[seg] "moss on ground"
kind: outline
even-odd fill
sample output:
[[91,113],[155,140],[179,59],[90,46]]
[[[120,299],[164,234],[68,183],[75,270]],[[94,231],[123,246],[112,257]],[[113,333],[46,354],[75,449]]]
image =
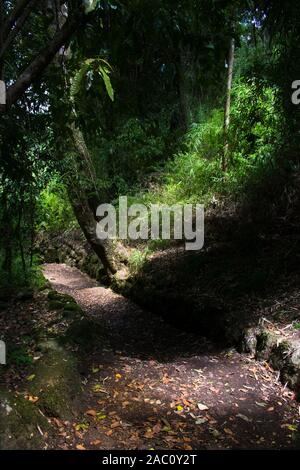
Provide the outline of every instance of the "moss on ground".
[[65,294],[60,293],[54,290],[50,290],[48,294],[48,299],[50,300],[62,302],[62,303],[67,302],[75,302],[75,301],[71,295]]
[[[71,296],[59,293],[51,290],[48,294],[48,300],[54,308],[60,311],[57,317],[59,322],[63,316],[66,320],[63,332],[56,331],[53,338],[49,337],[49,330],[38,331],[35,342],[35,347],[39,360],[30,365],[30,379],[24,383],[21,394],[15,395],[7,391],[0,391],[0,449],[44,449],[44,436],[45,429],[50,437],[52,431],[51,424],[48,423],[47,417],[54,417],[62,419],[71,420],[75,411],[79,406],[82,389],[81,377],[78,371],[76,357],[69,349],[76,349],[79,355],[81,351],[85,351],[101,341],[102,330],[98,325],[83,318],[83,311]],[[16,360],[24,362],[24,350],[15,350]],[[32,396],[39,399],[33,403],[23,397]],[[68,352],[62,345],[67,344]]]
[[64,304],[62,302],[55,300],[51,300],[48,302],[48,306],[50,310],[62,310],[64,308]]
[[21,450],[38,449],[42,449],[44,445],[43,434],[51,428],[47,420],[39,411],[38,407],[19,395],[15,395],[11,392],[0,390],[0,450],[7,449],[7,450],[16,449]]
[[28,387],[31,394],[39,397],[39,405],[46,415],[55,417],[59,417],[67,419],[72,415],[73,400],[77,397],[81,390],[81,383],[80,376],[78,372],[75,357],[58,345],[55,340],[48,340],[38,346],[43,355],[37,364],[34,373],[34,378]]
[[101,326],[96,323],[85,318],[80,318],[82,319],[73,321],[65,333],[65,334],[60,340],[61,344],[73,344],[85,351],[89,351],[103,341],[103,330]]
[[61,310],[63,314],[66,318],[78,317],[84,314],[81,308],[77,303],[70,295],[64,294],[59,293],[55,291],[50,291],[48,294],[48,306],[50,310]]

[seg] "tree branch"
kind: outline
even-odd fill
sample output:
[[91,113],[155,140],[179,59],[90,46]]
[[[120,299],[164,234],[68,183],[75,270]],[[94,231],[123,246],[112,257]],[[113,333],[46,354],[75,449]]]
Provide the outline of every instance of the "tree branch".
[[35,79],[40,75],[53,59],[61,47],[66,43],[77,28],[80,15],[78,12],[68,18],[66,22],[61,29],[57,31],[51,42],[42,50],[39,53],[31,63],[19,77],[14,84],[7,89],[7,101],[6,108],[8,108],[17,101],[30,86]]
[[10,30],[7,36],[2,44],[2,46],[0,50],[0,60],[2,59],[5,53],[22,27],[26,20],[30,14],[33,7],[36,2],[37,4],[37,0],[29,0],[29,2],[25,8],[21,15],[16,22],[14,27]]
[[14,24],[18,19],[19,17],[31,1],[32,0],[19,0],[12,10],[9,16],[5,22],[3,28],[3,39],[6,39]]

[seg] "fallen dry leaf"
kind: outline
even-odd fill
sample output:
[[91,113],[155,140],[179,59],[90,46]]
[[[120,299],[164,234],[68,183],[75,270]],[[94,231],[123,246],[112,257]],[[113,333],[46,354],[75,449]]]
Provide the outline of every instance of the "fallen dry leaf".
[[81,444],[77,444],[76,447],[76,449],[82,451],[87,449],[85,448],[84,445]]
[[122,425],[121,424],[121,423],[116,421],[111,424],[111,429],[114,429]]
[[91,440],[90,445],[97,446],[101,444],[102,442],[102,441],[98,439],[93,441],[92,442]]
[[36,403],[39,399],[39,397],[34,396],[30,395],[26,395],[25,398],[26,399],[32,403]]
[[205,411],[209,409],[207,405],[206,407],[206,405],[199,402],[198,404],[197,402],[198,409],[201,411]]

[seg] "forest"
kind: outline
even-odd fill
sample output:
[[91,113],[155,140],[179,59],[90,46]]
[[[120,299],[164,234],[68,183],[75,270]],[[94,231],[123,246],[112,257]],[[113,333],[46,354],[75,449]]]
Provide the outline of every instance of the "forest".
[[300,450],[300,66],[300,9],[297,0],[41,0],[0,0],[0,450],[68,450],[182,452],[229,450]]

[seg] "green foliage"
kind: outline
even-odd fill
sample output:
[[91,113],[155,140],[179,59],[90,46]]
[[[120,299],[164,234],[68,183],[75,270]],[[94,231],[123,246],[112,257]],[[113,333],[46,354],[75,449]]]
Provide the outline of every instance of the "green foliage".
[[137,249],[132,250],[132,251],[128,260],[129,266],[132,273],[136,273],[137,272],[143,267],[146,262],[148,258],[150,253],[149,249],[145,249],[141,251]]
[[245,81],[241,80],[237,82],[233,88],[233,103],[231,113],[231,120],[230,135],[231,145],[231,163],[235,166],[236,164],[255,165],[256,163],[272,159],[281,140],[280,123],[280,115],[277,104],[276,97],[277,91],[275,87],[270,87],[262,81],[253,79]]
[[269,167],[275,164],[276,153],[282,139],[281,130],[281,118],[277,98],[277,89],[257,80],[239,80],[234,85],[232,95],[232,104],[229,140],[230,146],[228,171],[226,175],[221,171],[221,158],[224,146],[224,140],[223,125],[224,115],[222,110],[216,109],[209,113],[200,113],[202,120],[194,124],[186,136],[183,151],[179,153],[167,164],[165,172],[154,192],[147,195],[145,199],[170,203],[179,202],[200,202],[205,203],[216,202],[222,197],[233,196],[244,191],[248,181],[254,179],[258,181],[265,177]]
[[33,363],[33,359],[31,355],[28,352],[27,348],[24,346],[18,346],[13,349],[9,350],[8,351],[8,364],[12,363],[18,366],[25,366],[30,365]]
[[162,200],[166,199],[170,202],[205,202],[212,197],[214,193],[221,191],[223,187],[223,176],[219,159],[208,161],[195,152],[189,153],[178,154],[169,166],[170,172],[166,179],[166,183],[162,192]]
[[218,109],[214,109],[207,115],[201,113],[202,119],[199,123],[194,123],[185,138],[187,147],[192,152],[198,153],[200,157],[210,160],[218,158],[223,150],[224,141],[223,132],[224,112]]
[[163,117],[156,127],[150,120],[141,121],[139,118],[131,118],[127,120],[117,129],[112,137],[103,135],[98,144],[101,152],[95,152],[95,163],[100,187],[104,185],[113,195],[133,194],[135,189],[141,186],[149,174],[153,173],[161,163],[166,156],[166,127]]
[[[16,293],[24,288],[30,287],[39,290],[43,290],[48,286],[48,282],[42,274],[39,257],[35,254],[31,260],[28,254],[25,258],[25,269],[20,255],[14,255],[12,262],[12,268],[11,273],[8,274],[3,268],[0,271],[0,292],[7,292],[9,296]],[[0,266],[3,266],[3,258],[0,256]]]
[[73,212],[67,196],[66,190],[62,183],[57,178],[53,178],[49,183],[45,189],[41,191],[38,201],[37,210],[37,227],[38,231],[44,230],[48,232],[55,232],[62,231],[73,228],[77,226]]
[[[226,2],[186,0],[181,2],[155,0],[126,2],[119,0],[105,1],[91,0],[84,2],[87,16],[74,30],[76,34],[70,42],[70,54],[61,57],[61,69],[54,63],[26,91],[16,105],[0,121],[0,195],[2,283],[43,283],[32,262],[36,232],[56,232],[77,227],[62,180],[68,184],[68,192],[88,201],[89,206],[94,206],[99,198],[109,202],[124,194],[147,203],[221,202],[226,198],[249,195],[265,180],[270,168],[277,168],[276,156],[283,147],[283,142],[293,138],[295,152],[298,157],[299,120],[294,107],[290,124],[290,79],[297,76],[299,62],[293,50],[299,50],[299,11],[288,1],[288,12],[284,13],[282,7],[261,2],[253,10],[248,2],[236,2],[227,6]],[[42,14],[43,10],[37,8],[28,18],[5,58],[5,68],[11,81],[18,77],[19,73],[49,38],[54,19]],[[229,134],[228,172],[221,172],[221,160],[224,148],[223,114],[226,79],[225,59],[228,52],[228,41],[234,36],[237,41]],[[68,14],[77,8],[77,2],[69,1]],[[135,270],[141,261],[133,255],[132,266]],[[190,118],[197,116],[186,133]],[[78,133],[78,139],[71,134],[74,127]],[[69,77],[73,77],[69,87],[65,87]],[[10,9],[15,3],[6,1]]]

